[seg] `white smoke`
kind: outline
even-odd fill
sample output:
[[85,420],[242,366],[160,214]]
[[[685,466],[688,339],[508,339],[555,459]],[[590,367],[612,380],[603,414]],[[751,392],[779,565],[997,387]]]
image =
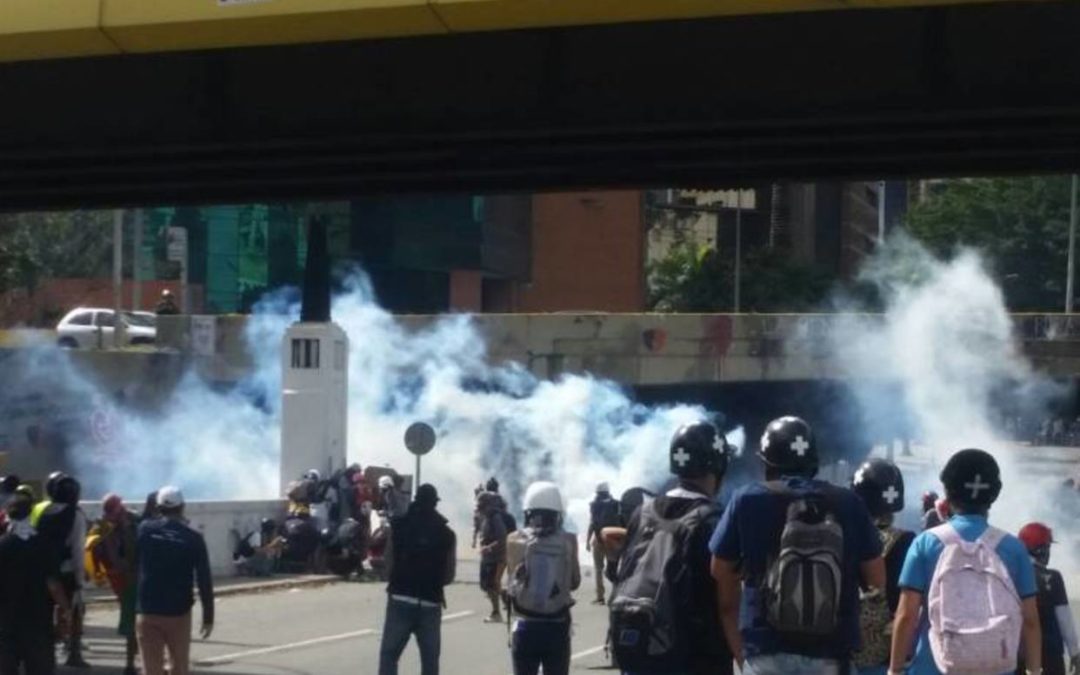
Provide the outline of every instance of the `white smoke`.
[[[1052,503],[1064,477],[1057,474],[1061,467],[1040,450],[1021,445],[1002,433],[1002,413],[1042,416],[1068,389],[1034,370],[1022,352],[1001,291],[976,252],[965,250],[950,260],[938,260],[904,234],[895,237],[862,269],[861,278],[875,286],[885,303],[884,317],[846,314],[833,335],[833,347],[869,419],[889,419],[901,415],[909,418],[917,446],[913,458],[898,457],[908,482],[908,505],[917,505],[920,490],[933,489],[943,494],[936,478],[947,459],[959,449],[977,447],[993,453],[1001,466],[1004,490],[991,512],[994,523],[1015,533],[1022,524],[1037,519],[1049,520],[1063,534],[1074,529],[1073,520]],[[885,399],[873,387],[860,385],[887,380],[898,382],[903,400]],[[1049,459],[1049,466],[1039,469],[1038,462]]]

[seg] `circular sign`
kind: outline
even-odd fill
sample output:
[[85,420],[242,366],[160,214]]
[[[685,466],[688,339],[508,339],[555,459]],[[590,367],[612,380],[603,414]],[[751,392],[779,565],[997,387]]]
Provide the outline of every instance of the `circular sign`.
[[412,453],[419,456],[425,455],[432,450],[435,445],[436,437],[434,429],[429,425],[423,422],[416,422],[409,426],[404,435],[404,442],[407,449]]

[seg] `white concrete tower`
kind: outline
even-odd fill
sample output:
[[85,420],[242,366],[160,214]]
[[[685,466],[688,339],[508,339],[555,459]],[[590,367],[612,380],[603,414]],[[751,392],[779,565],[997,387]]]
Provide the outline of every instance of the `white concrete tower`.
[[347,451],[348,375],[348,337],[343,329],[330,320],[330,268],[325,221],[317,217],[309,222],[307,259],[304,280],[301,319],[286,331],[282,345],[281,486],[283,495],[288,484],[310,469],[317,469],[324,477],[345,466]]

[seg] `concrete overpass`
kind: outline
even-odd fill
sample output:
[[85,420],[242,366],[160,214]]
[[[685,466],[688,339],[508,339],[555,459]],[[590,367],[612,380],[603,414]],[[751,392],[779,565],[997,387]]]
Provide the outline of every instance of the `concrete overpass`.
[[[588,373],[634,387],[721,383],[777,383],[843,379],[847,375],[840,364],[844,352],[828,337],[841,317],[829,314],[730,315],[722,314],[544,314],[536,315],[477,315],[472,319],[487,343],[491,363],[517,361],[541,378],[553,378],[565,373]],[[243,342],[245,316],[197,317],[203,341],[192,341],[191,317],[163,317],[159,319],[159,346],[189,353],[202,374],[212,380],[234,381],[243,377],[251,366]],[[1080,376],[1080,316],[1052,315],[1016,315],[1017,338],[1036,367],[1056,377],[1071,378]],[[412,329],[420,330],[438,318],[427,316],[402,316],[399,320]]]
[[1080,5],[1069,1],[961,3],[950,0],[283,0],[4,0],[0,10],[0,162],[0,210],[343,197],[384,192],[461,190],[474,192],[590,186],[727,185],[757,179],[886,177],[1075,169],[1080,163],[1080,90],[1075,86]]

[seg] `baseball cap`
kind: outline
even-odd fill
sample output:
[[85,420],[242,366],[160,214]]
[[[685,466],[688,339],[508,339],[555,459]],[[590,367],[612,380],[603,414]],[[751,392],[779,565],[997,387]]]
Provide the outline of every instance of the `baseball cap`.
[[430,484],[423,484],[418,487],[416,494],[415,500],[418,504],[431,506],[433,507],[439,500],[438,494],[436,488]]
[[183,494],[177,486],[163,486],[157,493],[157,503],[160,508],[178,508],[183,506],[185,502]]

